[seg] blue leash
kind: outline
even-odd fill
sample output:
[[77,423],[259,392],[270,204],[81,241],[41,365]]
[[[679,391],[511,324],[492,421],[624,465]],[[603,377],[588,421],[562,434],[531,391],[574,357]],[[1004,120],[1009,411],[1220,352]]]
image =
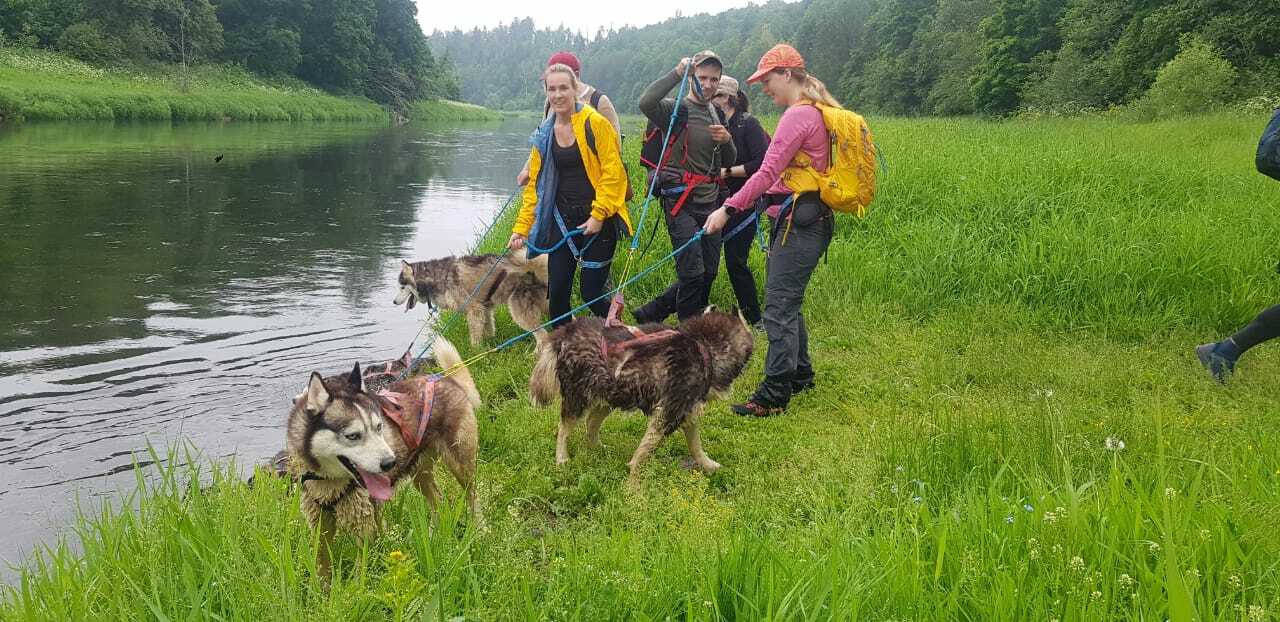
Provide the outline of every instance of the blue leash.
[[[497,256],[488,271],[473,289],[458,310],[442,324],[437,326],[434,332],[438,334],[444,333],[462,314],[462,310],[468,307],[481,288],[510,252],[508,248]],[[521,191],[517,190],[508,199],[495,215],[480,237],[468,250],[468,254],[474,254],[481,241],[485,240]],[[429,352],[435,342],[430,342],[421,349],[419,353],[401,373],[397,379],[404,379]],[[410,349],[427,327],[432,324],[432,320],[440,318],[429,316],[410,343]]]
[[603,294],[572,309],[565,313],[542,324],[536,328],[511,338],[494,348],[492,352],[501,351],[532,335],[537,331],[546,328],[563,319],[571,317],[575,314],[602,300],[609,298],[629,285],[655,270],[666,262],[687,249],[702,238],[704,231],[699,230],[693,237],[661,259],[650,266],[634,275],[617,287]]
[[[664,135],[657,166],[660,169],[664,161],[670,138],[672,132],[678,116],[678,112],[683,100],[692,62],[686,68],[677,92],[677,96],[669,120],[668,127]],[[650,181],[649,188],[642,205],[640,217],[632,237],[630,251],[634,252],[639,246],[640,234],[647,218],[647,212],[655,190],[659,175],[655,173]],[[701,87],[695,81],[696,89],[701,93]]]

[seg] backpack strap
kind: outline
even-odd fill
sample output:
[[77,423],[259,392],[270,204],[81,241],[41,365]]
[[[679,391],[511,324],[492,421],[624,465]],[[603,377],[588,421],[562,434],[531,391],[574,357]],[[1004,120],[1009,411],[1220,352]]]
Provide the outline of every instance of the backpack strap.
[[599,110],[599,105],[603,95],[599,90],[593,87],[591,94],[589,98],[589,102],[592,108]]
[[584,119],[584,132],[586,141],[588,146],[594,155],[599,156],[594,133],[591,126],[589,117],[588,119]]

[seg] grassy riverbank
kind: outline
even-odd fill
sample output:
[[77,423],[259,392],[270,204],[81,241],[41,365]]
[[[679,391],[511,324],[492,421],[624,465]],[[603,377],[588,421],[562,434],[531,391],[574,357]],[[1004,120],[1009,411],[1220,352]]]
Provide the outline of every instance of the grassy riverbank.
[[[675,435],[655,454],[637,491],[624,486],[625,464],[645,425],[635,416],[614,416],[603,427],[604,450],[591,451],[575,436],[569,465],[552,466],[556,410],[532,408],[524,394],[531,352],[524,343],[473,366],[482,393],[480,495],[487,527],[475,530],[453,505],[439,527],[429,526],[421,496],[406,489],[388,506],[386,533],[368,548],[342,540],[337,582],[327,594],[311,578],[313,542],[284,483],[274,480],[247,488],[225,467],[170,466],[136,499],[137,511],[90,513],[77,525],[82,551],[60,548],[32,559],[0,604],[2,619],[517,620],[958,620],[1274,620],[1280,611],[1280,385],[1280,356],[1272,345],[1250,353],[1228,387],[1212,384],[1191,355],[1191,347],[1236,327],[1277,298],[1280,186],[1251,172],[1252,150],[1263,118],[1211,117],[1143,126],[1096,119],[993,123],[965,120],[871,120],[890,164],[875,210],[864,222],[841,219],[827,262],[815,274],[806,308],[819,386],[778,419],[744,420],[714,402],[704,420],[704,446],[725,468],[710,478],[679,467],[684,441]],[[629,290],[633,304],[656,292],[672,274],[669,266]],[[760,377],[761,353],[733,392],[742,398]],[[669,249],[662,234],[642,266]],[[720,281],[713,298],[731,304],[728,284]]]
[[[274,121],[388,121],[387,110],[365,97],[341,97],[328,94],[296,80],[269,81],[232,66],[195,66],[185,78],[179,66],[102,68],[89,65],[60,54],[29,49],[0,48],[0,118],[19,120]],[[440,101],[416,103],[413,116],[425,121],[466,121],[500,119],[502,114],[466,104]]]

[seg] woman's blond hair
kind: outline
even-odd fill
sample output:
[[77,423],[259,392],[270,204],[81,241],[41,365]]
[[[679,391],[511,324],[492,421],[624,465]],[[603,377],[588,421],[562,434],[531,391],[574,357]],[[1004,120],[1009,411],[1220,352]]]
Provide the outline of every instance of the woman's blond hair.
[[547,79],[552,73],[563,73],[568,75],[576,97],[577,93],[580,88],[577,76],[573,69],[567,65],[561,63],[557,63],[549,66],[545,69],[541,77],[545,87]]
[[823,82],[799,68],[777,68],[772,71],[780,75],[790,71],[793,80],[801,84],[802,98],[837,108],[843,108],[839,101],[833,97]]

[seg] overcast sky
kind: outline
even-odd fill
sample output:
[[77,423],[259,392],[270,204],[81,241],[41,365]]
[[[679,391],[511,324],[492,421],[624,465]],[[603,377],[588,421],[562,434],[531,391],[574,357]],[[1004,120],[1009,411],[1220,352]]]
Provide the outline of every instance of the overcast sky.
[[546,1],[530,0],[417,0],[419,11],[418,19],[427,35],[434,30],[471,29],[475,27],[492,27],[502,23],[510,23],[514,18],[533,17],[536,27],[555,27],[562,24],[589,37],[593,36],[599,26],[619,28],[626,25],[642,26],[662,21],[674,15],[677,9],[683,10],[685,15],[700,13],[716,13],[732,8],[747,6],[749,0],[701,0],[697,2],[670,0],[644,0],[640,1],[600,0],[587,1],[577,0]]

